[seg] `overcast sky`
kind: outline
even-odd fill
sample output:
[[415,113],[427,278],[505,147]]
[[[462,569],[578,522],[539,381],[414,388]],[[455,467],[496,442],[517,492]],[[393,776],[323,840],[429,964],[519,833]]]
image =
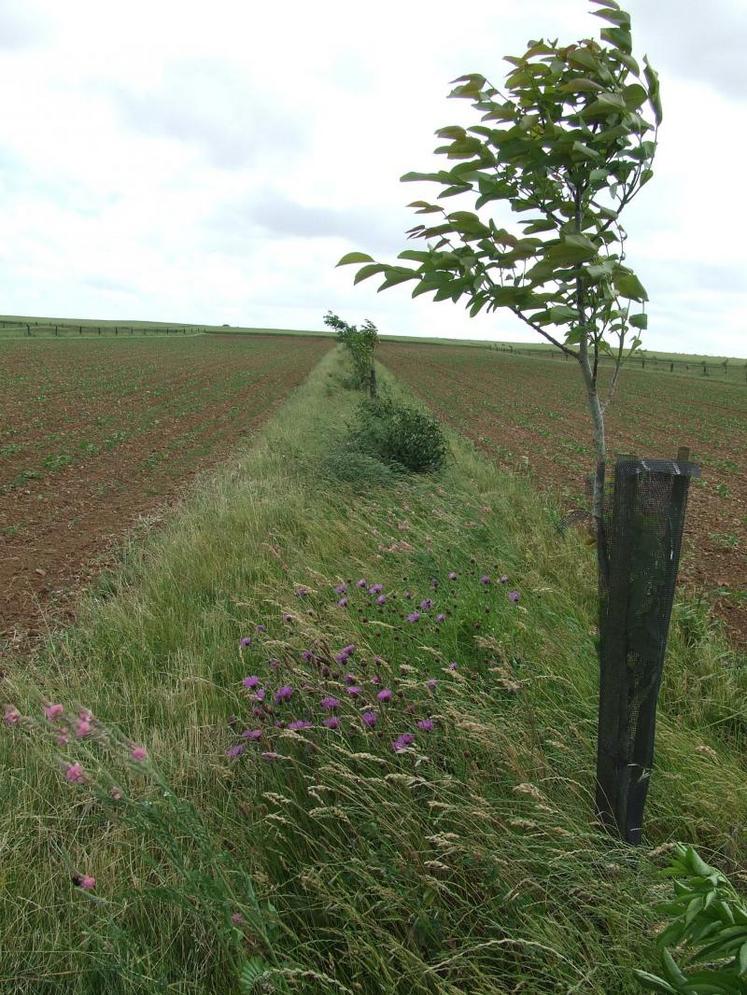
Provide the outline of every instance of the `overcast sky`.
[[[557,37],[567,42],[597,34],[602,25],[585,0],[500,0],[469,4],[380,0],[376,3],[206,0],[0,0],[0,218],[0,313],[165,320],[315,329],[328,308],[354,323],[369,316],[384,333],[532,340],[517,318],[502,313],[470,321],[462,307],[411,298],[403,287],[377,294],[375,281],[352,287],[353,269],[334,269],[340,255],[355,248],[389,261],[408,244],[403,232],[415,222],[405,204],[430,190],[398,182],[402,172],[434,167],[434,129],[464,119],[468,104],[445,100],[451,78],[477,71],[498,82],[508,68],[502,56],[521,53],[528,38]],[[648,348],[747,356],[747,269],[743,244],[747,215],[743,184],[747,118],[747,1],[737,0],[630,0],[635,55],[647,54],[660,73],[664,114],[654,178],[626,213],[628,259],[650,292]]]

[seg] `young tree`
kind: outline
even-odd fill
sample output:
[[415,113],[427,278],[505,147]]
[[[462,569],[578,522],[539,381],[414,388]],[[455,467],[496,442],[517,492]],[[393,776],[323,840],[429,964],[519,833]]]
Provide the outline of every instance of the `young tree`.
[[[643,70],[632,56],[630,17],[615,0],[594,0],[594,15],[607,22],[599,42],[589,39],[568,45],[542,39],[530,42],[524,55],[505,59],[512,67],[501,90],[477,72],[460,77],[450,97],[470,99],[482,122],[471,127],[449,126],[436,132],[444,142],[434,152],[455,163],[451,168],[429,173],[410,172],[402,181],[430,181],[440,185],[439,201],[465,194],[474,200],[474,211],[450,211],[438,204],[418,200],[411,204],[418,214],[439,216],[433,224],[418,224],[407,233],[427,243],[422,250],[408,249],[397,257],[410,265],[381,263],[358,251],[344,256],[338,265],[361,263],[355,283],[382,273],[381,290],[414,280],[413,297],[433,291],[435,300],[465,300],[471,316],[505,307],[539,335],[580,364],[591,421],[597,462],[593,502],[602,575],[606,569],[603,512],[604,465],[606,456],[604,412],[614,392],[622,363],[640,344],[639,332],[647,327],[646,290],[625,260],[625,233],[619,215],[651,177],[661,111],[658,77],[645,58]],[[492,217],[495,207],[507,207],[520,217],[520,231],[510,232]],[[600,390],[600,358],[612,356],[613,368],[605,395]]]
[[338,341],[348,349],[352,361],[356,386],[368,388],[370,398],[375,398],[377,394],[377,385],[374,356],[378,338],[378,331],[375,325],[367,319],[360,329],[354,325],[349,324],[330,311],[325,315],[323,320],[326,325],[336,331]]

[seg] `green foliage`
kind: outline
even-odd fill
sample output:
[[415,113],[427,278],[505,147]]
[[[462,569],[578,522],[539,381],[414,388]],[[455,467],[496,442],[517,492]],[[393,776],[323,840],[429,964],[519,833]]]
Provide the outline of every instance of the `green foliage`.
[[[350,325],[333,313],[328,311],[323,320],[326,325],[336,331],[338,341],[345,346],[349,353],[353,367],[352,385],[356,388],[369,390],[371,397],[376,396],[376,382],[374,360],[375,351],[378,340],[378,332],[376,327],[370,320],[366,320],[360,329],[354,325]],[[356,258],[363,255],[359,253],[352,253],[348,255]]]
[[442,428],[436,419],[423,410],[397,402],[388,397],[364,401],[359,407],[358,416],[359,424],[353,434],[353,442],[361,451],[371,453],[385,461],[418,473],[436,471],[444,465],[448,447]]
[[[505,59],[512,66],[501,90],[477,72],[458,77],[450,96],[470,100],[481,121],[472,127],[448,126],[435,132],[442,142],[434,151],[450,162],[450,169],[404,174],[402,181],[427,181],[442,187],[437,200],[463,195],[473,201],[474,210],[449,210],[440,204],[417,199],[410,205],[418,214],[439,216],[408,231],[411,238],[426,241],[425,249],[400,252],[400,264],[379,264],[363,253],[348,253],[338,265],[362,263],[355,282],[382,273],[381,290],[404,282],[414,282],[412,296],[433,292],[435,300],[465,301],[470,315],[506,307],[547,340],[585,362],[587,349],[594,355],[588,371],[595,385],[597,356],[614,347],[618,358],[638,347],[640,340],[629,328],[644,329],[645,313],[630,315],[631,302],[646,303],[646,290],[625,262],[625,234],[618,217],[650,177],[661,113],[658,78],[646,59],[643,70],[631,54],[630,16],[611,0],[595,0],[594,15],[607,21],[599,42],[589,39],[566,45],[542,39],[530,42],[524,55]],[[505,204],[520,218],[514,232],[498,226],[492,215]],[[561,338],[550,332],[554,325],[563,329]]]
[[[747,907],[721,872],[704,862],[692,847],[677,844],[674,858],[664,874],[674,879],[675,898],[661,907],[660,912],[671,920],[659,938],[662,948],[664,978],[639,970],[635,972],[643,987],[664,993],[694,995],[730,995],[747,993]],[[691,970],[682,971],[669,950],[688,945],[693,951],[687,962]]]

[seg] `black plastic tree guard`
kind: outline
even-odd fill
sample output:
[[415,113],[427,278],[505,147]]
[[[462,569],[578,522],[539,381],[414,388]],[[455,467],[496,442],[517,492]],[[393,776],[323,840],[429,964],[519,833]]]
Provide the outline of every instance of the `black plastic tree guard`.
[[690,479],[701,474],[698,466],[689,462],[689,450],[681,449],[676,460],[646,460],[620,456],[616,463],[611,515],[606,512],[607,580],[600,597],[600,684],[596,802],[598,815],[604,825],[628,843],[637,844],[641,838],[644,808],[653,764],[656,711],[676,581]]

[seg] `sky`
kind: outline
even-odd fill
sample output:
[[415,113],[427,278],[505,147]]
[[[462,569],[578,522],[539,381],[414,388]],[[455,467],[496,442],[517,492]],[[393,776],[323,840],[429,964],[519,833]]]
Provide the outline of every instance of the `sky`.
[[[389,262],[409,244],[404,231],[419,221],[405,205],[437,191],[398,181],[403,172],[439,168],[434,130],[470,117],[468,102],[446,100],[452,78],[478,71],[497,83],[506,75],[505,55],[522,53],[528,39],[543,36],[569,42],[596,35],[603,25],[585,0],[495,0],[467,5],[444,0],[366,4],[338,0],[255,2],[251,0],[127,0],[0,0],[0,218],[0,313],[44,316],[151,320],[287,328],[320,328],[323,314],[331,309],[353,324],[370,317],[382,333],[533,342],[533,333],[507,311],[470,320],[463,306],[410,295],[402,286],[378,295],[375,280],[353,287],[354,268],[334,268],[341,255],[355,249]],[[747,357],[747,271],[742,238],[747,227],[747,199],[741,190],[747,123],[747,2],[737,0],[630,0],[635,55],[647,54],[660,75],[664,115],[654,177],[624,214],[627,259],[649,292],[649,326],[644,345],[651,349]]]

